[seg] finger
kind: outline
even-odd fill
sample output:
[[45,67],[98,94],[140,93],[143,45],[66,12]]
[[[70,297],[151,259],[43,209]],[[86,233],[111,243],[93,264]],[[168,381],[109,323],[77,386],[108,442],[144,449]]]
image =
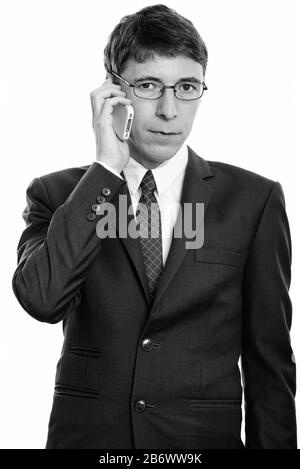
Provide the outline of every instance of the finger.
[[121,89],[121,86],[117,84],[112,83],[108,81],[105,81],[100,87],[95,89],[96,90],[91,91],[90,95],[91,94],[95,94],[102,91],[102,89],[110,88],[113,89]]
[[98,99],[105,98],[115,95],[126,95],[125,91],[124,91],[118,86],[111,85],[109,86],[103,86],[94,91],[90,93],[91,101],[93,100],[94,101]]
[[100,118],[105,120],[108,116],[112,114],[113,110],[113,107],[120,103],[121,104],[128,105],[132,103],[130,99],[119,96],[118,97],[114,97],[109,99],[106,99],[103,106],[100,114]]
[[113,79],[114,78],[111,74],[111,76],[106,77],[105,81],[102,83],[100,87],[92,91],[92,93],[99,91],[103,88],[102,87],[110,86],[115,87],[121,89],[121,85],[117,83],[115,83]]
[[97,119],[100,114],[103,104],[105,100],[110,98],[113,96],[125,97],[126,93],[119,89],[107,88],[95,93],[91,93],[90,97],[93,114],[93,120]]

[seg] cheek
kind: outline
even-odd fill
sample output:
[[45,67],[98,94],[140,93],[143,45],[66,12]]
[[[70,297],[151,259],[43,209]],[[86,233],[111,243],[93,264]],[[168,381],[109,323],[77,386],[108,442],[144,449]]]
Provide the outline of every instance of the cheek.
[[188,132],[191,128],[193,123],[197,112],[198,106],[192,106],[189,108],[187,107],[183,109],[181,115],[181,119],[184,127]]
[[[156,107],[155,103],[144,101],[146,102],[138,102],[138,101],[134,103],[134,118],[132,126],[131,135],[133,139],[141,138],[146,141],[148,136],[151,141],[151,137],[146,130],[157,127]],[[181,128],[184,132],[186,134],[190,132],[198,108],[198,104],[192,105],[191,107],[191,103],[187,103],[188,105],[179,106],[178,111],[177,122],[178,128]]]
[[134,105],[134,116],[131,133],[134,136],[142,133],[146,131],[151,128],[150,124],[153,119],[153,116],[155,116],[155,111],[154,106],[147,102],[145,103],[139,103]]

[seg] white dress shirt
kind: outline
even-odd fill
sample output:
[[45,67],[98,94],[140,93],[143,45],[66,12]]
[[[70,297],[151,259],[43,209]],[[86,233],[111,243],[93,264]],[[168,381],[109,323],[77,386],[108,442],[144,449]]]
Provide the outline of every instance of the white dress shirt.
[[[173,157],[163,162],[158,166],[152,170],[153,176],[155,180],[157,188],[155,195],[160,208],[161,216],[162,240],[162,245],[163,265],[165,264],[172,240],[172,232],[177,216],[179,208],[185,169],[188,159],[188,150],[185,143]],[[148,169],[142,165],[130,156],[129,159],[123,170],[127,183],[130,194],[134,216],[136,216],[137,205],[142,193],[140,184],[144,176]],[[98,160],[96,161],[119,177],[123,179],[119,172],[112,168],[107,164]]]

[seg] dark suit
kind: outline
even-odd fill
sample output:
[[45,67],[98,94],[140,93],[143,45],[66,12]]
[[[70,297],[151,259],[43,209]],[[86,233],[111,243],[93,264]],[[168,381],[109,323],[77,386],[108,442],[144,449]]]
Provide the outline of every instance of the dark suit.
[[100,240],[95,231],[99,217],[90,209],[104,189],[106,202],[117,203],[119,194],[129,194],[126,183],[96,162],[88,166],[66,169],[34,179],[27,189],[27,206],[23,215],[27,225],[18,244],[18,266],[13,278],[13,289],[22,307],[37,320],[54,324],[63,319],[64,342],[58,365],[46,448],[244,448],[241,438],[241,409],[242,389],[238,361],[241,354],[245,400],[246,448],[296,448],[295,393],[295,362],[290,342],[292,308],[289,296],[291,257],[291,241],[282,188],[279,183],[238,167],[202,159],[189,148],[189,157],[185,175],[181,202],[205,202],[204,247],[185,250],[185,239],[174,238],[158,287],[154,304],[150,307],[145,272],[138,239],[117,237]]

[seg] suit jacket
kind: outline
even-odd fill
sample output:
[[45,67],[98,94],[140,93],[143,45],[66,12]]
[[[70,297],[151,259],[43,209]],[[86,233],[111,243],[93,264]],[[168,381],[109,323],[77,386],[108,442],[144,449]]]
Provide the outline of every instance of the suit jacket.
[[[203,449],[224,448],[297,448],[295,408],[296,376],[295,361],[290,341],[292,309],[289,293],[291,270],[291,241],[283,191],[280,183],[232,165],[203,159],[190,149],[180,203],[204,203],[204,245],[196,249],[185,249],[186,238],[174,238],[157,288],[154,304],[150,304],[146,276],[138,239],[117,237],[100,239],[96,233],[97,222],[104,216],[94,213],[94,204],[110,202],[119,210],[119,195],[129,195],[127,183],[96,162],[87,166],[70,168],[34,178],[27,189],[27,205],[23,215],[26,225],[18,245],[18,265],[13,277],[13,290],[21,306],[35,319],[49,323],[63,322],[64,342],[57,366],[46,448],[199,448]],[[241,438],[242,404],[243,390],[245,408],[245,446]]]

